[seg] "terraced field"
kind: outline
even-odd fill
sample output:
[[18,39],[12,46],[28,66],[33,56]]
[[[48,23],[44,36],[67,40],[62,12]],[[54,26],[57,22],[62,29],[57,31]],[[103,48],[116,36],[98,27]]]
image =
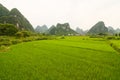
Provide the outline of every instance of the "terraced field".
[[120,80],[120,56],[111,46],[107,44],[105,40],[101,39],[95,39],[97,38],[92,39],[85,37],[65,37],[65,39],[49,40],[45,40],[37,41],[22,43],[15,45],[10,46],[10,49],[6,52],[0,52],[0,80]]
[[111,40],[111,42],[120,48],[120,40]]

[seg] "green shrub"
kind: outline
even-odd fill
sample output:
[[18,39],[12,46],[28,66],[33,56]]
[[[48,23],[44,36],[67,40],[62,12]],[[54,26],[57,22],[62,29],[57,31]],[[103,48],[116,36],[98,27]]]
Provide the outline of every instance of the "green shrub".
[[105,36],[95,35],[90,35],[90,38],[103,38]]
[[4,50],[5,48],[5,46],[3,44],[1,47],[0,45],[0,50]]
[[17,38],[23,37],[23,33],[22,32],[18,32],[15,34]]
[[65,39],[65,37],[63,36],[61,37],[59,38],[61,39]]
[[0,42],[9,41],[11,40],[8,38],[0,38]]
[[110,36],[106,38],[108,39],[106,40],[111,40],[116,38],[114,36]]
[[23,35],[23,37],[29,37],[30,36],[30,32],[28,31],[22,31]]
[[20,31],[16,33],[16,37],[20,38],[21,37],[25,37],[25,38],[30,36],[32,34],[28,31]]
[[2,45],[1,47],[0,45],[0,52],[5,52],[9,50],[10,48],[10,47]]
[[113,46],[113,43],[110,43],[110,46]]
[[7,45],[11,45],[10,38],[5,36],[1,36],[3,37],[0,37],[0,46],[4,45],[9,46]]
[[120,40],[120,37],[115,38],[118,40]]
[[0,35],[4,35],[11,36],[16,35],[14,34],[19,31],[18,30],[15,26],[16,25],[8,24],[0,24]]
[[12,44],[11,41],[3,41],[5,42],[1,42],[0,45],[8,46]]
[[30,39],[23,39],[23,42],[29,42],[33,40]]
[[22,41],[17,39],[16,40],[12,40],[11,43],[14,44],[21,43]]

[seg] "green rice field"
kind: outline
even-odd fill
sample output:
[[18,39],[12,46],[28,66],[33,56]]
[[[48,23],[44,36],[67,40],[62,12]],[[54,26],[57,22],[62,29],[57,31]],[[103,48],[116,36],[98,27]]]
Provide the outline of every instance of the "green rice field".
[[65,37],[65,39],[48,40],[44,40],[29,42],[25,42],[10,46],[9,46],[7,51],[5,52],[0,52],[0,80],[120,80],[120,54],[116,51],[103,39],[94,38],[82,37]]

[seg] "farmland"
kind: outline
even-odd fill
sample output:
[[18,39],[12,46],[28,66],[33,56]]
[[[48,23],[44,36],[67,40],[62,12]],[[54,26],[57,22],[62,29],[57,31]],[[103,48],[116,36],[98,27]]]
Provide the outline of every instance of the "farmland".
[[25,42],[10,46],[8,50],[4,52],[0,52],[0,80],[120,80],[120,76],[119,78],[120,72],[120,57],[119,53],[112,48],[104,39],[100,38],[79,37],[65,37],[65,39],[60,39],[50,40],[44,40],[29,42]]

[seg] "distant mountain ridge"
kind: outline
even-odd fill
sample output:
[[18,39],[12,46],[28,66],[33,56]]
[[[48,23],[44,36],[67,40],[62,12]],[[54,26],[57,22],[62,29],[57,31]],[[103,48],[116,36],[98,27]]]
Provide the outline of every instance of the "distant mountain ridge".
[[40,33],[46,33],[48,29],[49,28],[45,25],[41,26],[38,25],[35,29],[35,32]]
[[70,28],[70,27],[69,23],[66,23],[62,24],[58,23],[55,27],[54,25],[49,28],[48,33],[48,34],[55,35],[74,35],[78,33],[76,32]]
[[116,32],[113,27],[109,26],[107,27],[108,29],[108,33],[111,35],[115,34]]
[[119,28],[115,29],[113,27],[109,26],[107,27],[108,29],[108,34],[112,35],[120,33],[120,29]]
[[83,30],[78,27],[77,26],[76,31],[77,33],[81,35],[84,35],[85,33]]
[[18,9],[14,8],[10,11],[5,7],[1,4],[0,5],[0,23],[5,23],[3,24],[8,23],[16,25],[16,26],[19,30],[23,30],[34,31],[34,29],[30,23],[21,13]]
[[120,33],[120,28],[117,28],[115,31],[115,33]]
[[100,21],[94,25],[94,26],[86,33],[90,35],[93,34],[101,34],[102,33],[103,34],[108,33],[108,29],[105,25],[103,21]]

